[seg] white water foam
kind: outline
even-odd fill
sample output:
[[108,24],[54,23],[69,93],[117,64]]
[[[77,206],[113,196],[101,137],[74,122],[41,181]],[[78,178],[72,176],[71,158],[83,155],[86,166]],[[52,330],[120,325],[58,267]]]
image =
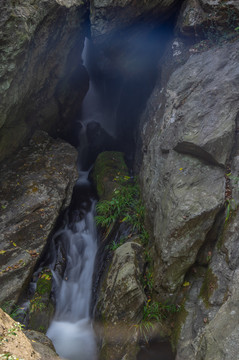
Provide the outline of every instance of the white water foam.
[[61,279],[53,272],[58,288],[56,292],[56,309],[55,316],[47,332],[47,336],[52,340],[57,353],[63,358],[69,360],[93,360],[97,359],[96,341],[90,318],[90,306],[92,286],[92,278],[94,267],[94,262],[97,249],[97,242],[96,231],[94,221],[94,203],[92,200],[92,208],[80,221],[76,223],[73,231],[68,225],[61,231],[61,235],[64,235],[64,242],[67,255],[66,267],[63,279]]

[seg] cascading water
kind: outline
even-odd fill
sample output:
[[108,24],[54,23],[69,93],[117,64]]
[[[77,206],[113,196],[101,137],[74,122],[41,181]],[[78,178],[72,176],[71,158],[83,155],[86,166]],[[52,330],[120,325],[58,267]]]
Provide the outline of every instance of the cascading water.
[[[97,354],[96,341],[90,317],[90,310],[92,287],[92,279],[94,268],[95,257],[97,250],[97,237],[94,219],[95,200],[88,177],[89,171],[82,171],[81,169],[89,166],[89,159],[85,163],[83,158],[89,158],[89,146],[86,133],[86,127],[88,123],[99,119],[99,103],[97,99],[97,95],[94,89],[88,92],[83,105],[83,115],[81,121],[81,128],[79,134],[79,168],[80,166],[79,178],[75,187],[73,194],[72,202],[67,215],[65,226],[56,232],[53,238],[53,244],[56,244],[55,254],[61,252],[65,258],[65,262],[64,271],[60,271],[56,265],[57,261],[57,255],[55,255],[51,267],[54,280],[54,284],[56,303],[55,316],[47,332],[47,336],[52,340],[58,354],[65,359],[72,360],[93,360],[97,359]],[[92,103],[96,106],[92,113]]]
[[[83,200],[79,205],[78,209],[70,209],[67,224],[54,235],[53,240],[63,249],[63,253],[66,254],[66,262],[63,277],[56,272],[52,270],[55,283],[56,309],[54,318],[47,332],[47,336],[52,340],[58,354],[65,359],[74,360],[95,360],[97,355],[95,338],[90,318],[90,306],[92,286],[92,278],[94,267],[94,262],[97,249],[97,238],[94,220],[94,214],[95,200],[89,197],[88,201]],[[79,191],[86,191],[91,187],[87,180],[83,180],[76,185]],[[82,180],[83,174],[79,180]]]

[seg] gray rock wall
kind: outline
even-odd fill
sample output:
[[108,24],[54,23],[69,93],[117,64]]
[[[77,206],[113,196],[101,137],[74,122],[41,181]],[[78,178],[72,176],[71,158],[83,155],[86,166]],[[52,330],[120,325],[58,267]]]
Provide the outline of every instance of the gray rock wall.
[[[73,96],[79,106],[88,88],[88,78],[85,70],[81,64],[81,54],[83,47],[85,32],[84,28],[86,8],[82,1],[51,1],[23,1],[19,4],[8,1],[1,1],[0,6],[1,10],[0,31],[1,40],[0,49],[0,130],[0,161],[9,154],[13,152],[38,128],[56,133],[68,126],[61,122],[71,121],[68,108],[68,114],[63,113],[63,106],[71,107]],[[71,79],[73,73],[75,79]]]
[[[228,162],[235,140],[236,119],[239,109],[238,97],[239,91],[238,52],[239,42],[189,57],[187,62],[172,74],[164,91],[165,103],[162,102],[162,92],[155,90],[158,95],[158,107],[144,127],[145,132],[143,149],[144,153],[141,171],[142,187],[146,206],[149,212],[149,219],[153,228],[155,253],[155,285],[158,290],[161,286],[169,292],[174,292],[182,283],[184,274],[195,261],[197,254],[214,222],[216,214],[223,206],[224,202],[225,182],[224,177],[225,171],[224,166]],[[154,93],[151,100],[155,102]]]
[[47,241],[49,235],[53,229],[60,212],[64,210],[70,201],[74,184],[78,176],[76,165],[77,152],[71,145],[61,140],[54,140],[42,131],[35,134],[29,146],[24,148],[9,162],[2,163],[0,174],[1,183],[0,200],[0,226],[1,230],[0,237],[1,248],[0,255],[0,266],[1,289],[0,302],[2,306],[5,302],[16,303],[20,294],[27,285],[32,275],[35,266]]
[[[154,286],[159,299],[176,298],[182,302],[182,310],[176,318],[173,338],[177,353],[176,360],[191,359],[238,359],[238,323],[234,317],[237,313],[238,261],[236,240],[238,232],[238,214],[233,214],[238,202],[238,137],[237,132],[239,108],[239,75],[238,71],[239,55],[239,41],[226,43],[195,55],[191,55],[184,65],[177,64],[177,68],[171,67],[171,74],[169,78],[162,75],[149,100],[141,122],[142,150],[143,159],[140,175],[145,204],[148,211],[148,224],[152,232],[151,253],[154,259]],[[227,198],[226,206],[231,211],[228,223],[224,223],[223,210]],[[224,175],[232,171],[231,181]]]

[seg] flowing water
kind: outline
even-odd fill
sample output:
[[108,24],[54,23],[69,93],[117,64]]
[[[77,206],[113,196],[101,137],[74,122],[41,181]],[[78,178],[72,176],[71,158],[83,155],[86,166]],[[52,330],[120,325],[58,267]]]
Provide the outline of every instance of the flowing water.
[[[92,288],[92,281],[95,257],[97,250],[97,237],[94,219],[95,205],[96,201],[93,194],[88,178],[89,171],[80,171],[79,172],[79,178],[74,189],[71,205],[68,211],[64,227],[57,231],[53,238],[53,243],[58,245],[54,252],[59,254],[59,248],[65,258],[65,266],[63,274],[56,265],[58,260],[56,255],[52,265],[52,269],[57,268],[57,271],[52,270],[54,281],[56,304],[55,316],[47,332],[47,336],[53,341],[56,351],[62,358],[70,360],[93,360],[97,359],[97,350],[95,337],[90,316],[90,311]],[[79,133],[79,168],[83,169],[88,166],[89,148],[86,133],[86,127],[89,122],[94,121],[99,122],[102,118],[102,112],[98,95],[91,83],[90,89],[83,103],[81,126]],[[87,50],[87,45],[85,47],[84,62],[86,62]]]
[[[97,358],[96,344],[90,316],[90,309],[92,285],[92,278],[94,267],[94,262],[97,249],[97,239],[94,221],[94,214],[95,200],[90,197],[88,199],[81,196],[81,200],[78,204],[78,208],[70,208],[68,216],[68,220],[64,227],[55,234],[53,239],[63,250],[66,255],[66,262],[63,277],[57,272],[52,271],[55,282],[56,309],[54,318],[47,332],[47,336],[52,340],[58,354],[65,359],[74,360],[93,360]],[[78,192],[90,193],[90,185],[84,177],[84,172],[77,183]]]

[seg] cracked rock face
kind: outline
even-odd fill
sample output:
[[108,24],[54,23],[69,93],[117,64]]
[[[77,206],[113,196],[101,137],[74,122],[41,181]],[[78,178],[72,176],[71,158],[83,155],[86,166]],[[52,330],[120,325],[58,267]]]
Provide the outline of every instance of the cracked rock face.
[[46,243],[48,237],[54,226],[60,211],[64,210],[69,203],[73,187],[78,175],[76,166],[77,152],[72,146],[61,140],[54,140],[45,133],[39,132],[34,135],[29,146],[24,148],[6,163],[2,163],[0,176],[1,180],[0,203],[0,225],[1,229],[0,240],[1,244],[0,259],[1,268],[0,273],[2,288],[0,298],[1,305],[6,301],[16,302],[21,292],[30,279],[35,265]]
[[[197,254],[214,222],[216,216],[224,203],[225,172],[223,168],[229,159],[235,140],[236,121],[239,111],[238,97],[239,93],[239,42],[213,49],[198,55],[191,56],[188,61],[171,75],[165,90],[161,93],[156,89],[158,100],[158,107],[151,106],[151,98],[148,103],[148,113],[152,115],[144,127],[143,144],[144,153],[141,174],[143,192],[149,220],[153,228],[154,237],[155,285],[158,290],[163,288],[167,294],[174,293],[182,283],[185,272],[195,261]],[[152,100],[155,104],[155,96],[153,92]]]

